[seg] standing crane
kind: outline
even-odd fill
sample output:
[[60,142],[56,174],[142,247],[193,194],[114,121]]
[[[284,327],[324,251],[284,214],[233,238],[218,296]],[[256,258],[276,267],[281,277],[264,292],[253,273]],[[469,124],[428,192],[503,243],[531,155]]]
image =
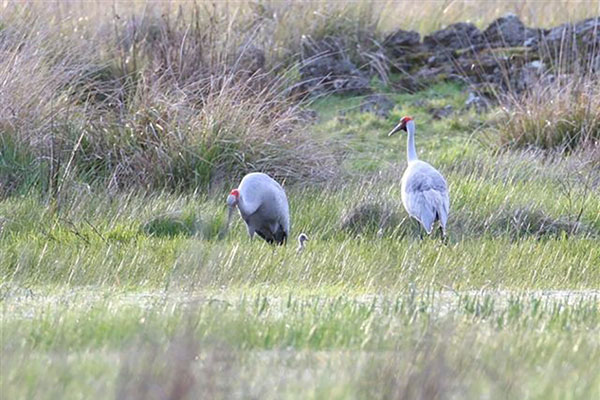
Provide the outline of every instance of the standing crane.
[[434,222],[439,221],[442,237],[446,239],[446,226],[449,213],[449,193],[445,179],[437,170],[428,163],[418,159],[415,146],[415,123],[412,117],[405,116],[401,119],[399,123],[387,136],[391,136],[401,130],[407,131],[407,157],[408,165],[402,177],[401,184],[401,196],[404,207],[409,215],[420,223],[426,231],[428,235],[432,233]]
[[235,206],[246,224],[249,236],[252,240],[255,233],[269,243],[285,244],[289,234],[290,222],[288,201],[284,190],[279,183],[266,174],[262,173],[250,173],[244,176],[238,188],[232,190],[227,199],[227,204],[229,208],[227,223],[228,229]]

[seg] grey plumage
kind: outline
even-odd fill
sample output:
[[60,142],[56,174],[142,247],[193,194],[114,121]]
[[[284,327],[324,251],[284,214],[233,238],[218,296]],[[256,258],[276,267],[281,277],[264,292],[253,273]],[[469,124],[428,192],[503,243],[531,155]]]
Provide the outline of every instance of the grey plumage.
[[298,254],[302,252],[304,250],[305,246],[305,242],[309,240],[308,236],[304,233],[301,233],[298,237],[298,245],[297,250],[296,250]]
[[417,156],[414,139],[415,129],[414,120],[410,117],[404,117],[398,125],[390,132],[390,136],[401,129],[408,132],[407,143],[407,153],[408,165],[402,177],[401,186],[401,195],[403,204],[408,214],[421,223],[427,234],[431,234],[435,222],[439,221],[443,236],[446,236],[446,227],[449,213],[450,203],[447,184],[443,176],[436,169],[426,162],[419,160]]
[[417,160],[410,163],[402,177],[402,187],[401,194],[404,207],[409,214],[420,222],[428,234],[432,233],[433,225],[438,220],[445,236],[446,231],[446,225],[449,212],[449,197],[446,183],[442,175],[429,164],[422,161]]
[[290,223],[288,201],[285,192],[279,183],[266,174],[262,173],[250,173],[243,178],[238,188],[233,190],[227,198],[227,203],[229,207],[228,226],[234,209],[237,205],[240,214],[247,226],[249,236],[253,238],[255,233],[269,243],[285,244],[289,235]]

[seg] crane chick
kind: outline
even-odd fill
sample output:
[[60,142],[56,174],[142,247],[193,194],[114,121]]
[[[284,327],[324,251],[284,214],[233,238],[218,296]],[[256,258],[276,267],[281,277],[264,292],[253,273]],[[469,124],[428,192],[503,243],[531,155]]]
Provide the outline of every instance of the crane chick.
[[296,250],[298,254],[302,252],[304,250],[305,246],[305,242],[310,240],[309,239],[308,237],[305,233],[301,233],[298,237],[298,245],[297,250]]
[[266,174],[262,173],[250,173],[244,176],[238,188],[232,190],[227,198],[227,204],[229,208],[226,230],[228,229],[234,209],[237,207],[242,218],[246,223],[249,236],[253,238],[255,233],[268,243],[285,244],[289,234],[290,222],[288,201],[284,190],[279,183]]
[[428,234],[432,233],[434,222],[439,221],[442,237],[446,239],[446,227],[450,206],[449,193],[445,179],[437,170],[428,163],[418,159],[415,146],[415,123],[412,117],[402,117],[398,125],[387,136],[391,136],[400,130],[407,131],[407,155],[408,165],[402,177],[401,184],[401,196],[404,207],[409,215],[415,219],[421,224]]

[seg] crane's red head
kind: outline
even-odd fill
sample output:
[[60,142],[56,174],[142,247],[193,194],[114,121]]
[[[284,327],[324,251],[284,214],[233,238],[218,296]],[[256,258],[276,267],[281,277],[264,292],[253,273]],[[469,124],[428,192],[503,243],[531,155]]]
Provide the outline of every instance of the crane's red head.
[[406,117],[401,118],[400,122],[394,128],[388,135],[389,136],[390,136],[397,132],[401,130],[407,131],[407,129],[406,127],[407,123],[413,120],[413,118],[409,116],[404,116]]
[[227,198],[227,204],[229,207],[233,207],[236,206],[239,200],[239,198],[240,194],[238,189],[233,189],[230,193]]

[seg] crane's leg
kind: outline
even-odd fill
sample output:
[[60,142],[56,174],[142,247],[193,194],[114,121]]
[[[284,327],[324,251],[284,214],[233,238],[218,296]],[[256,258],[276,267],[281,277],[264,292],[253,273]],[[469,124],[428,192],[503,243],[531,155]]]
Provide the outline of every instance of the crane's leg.
[[439,228],[441,241],[444,245],[448,245],[448,238],[447,233],[445,227],[440,224]]
[[271,238],[266,236],[265,233],[257,229],[256,234],[268,243],[271,243],[272,241],[272,239]]
[[285,231],[281,225],[277,225],[274,236],[274,240],[278,245],[282,245],[286,244],[287,239],[287,235]]
[[419,220],[415,218],[410,218],[415,222],[412,222],[416,224],[416,225],[420,240],[423,240],[424,237],[423,236],[422,228],[421,224]]

